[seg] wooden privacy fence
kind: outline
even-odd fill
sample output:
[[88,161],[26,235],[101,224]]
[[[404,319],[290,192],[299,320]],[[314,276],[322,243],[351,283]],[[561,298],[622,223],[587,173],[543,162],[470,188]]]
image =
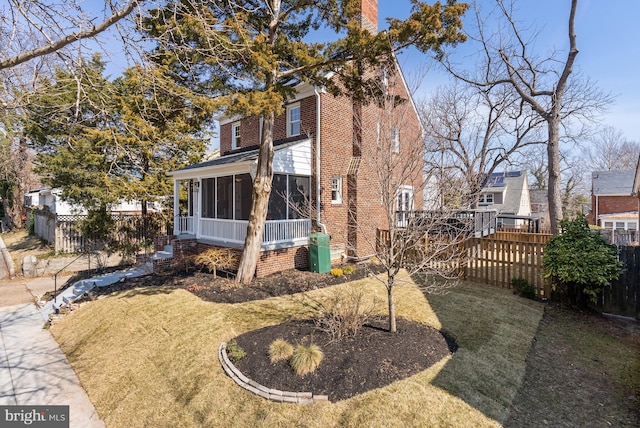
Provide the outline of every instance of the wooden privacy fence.
[[603,312],[640,319],[640,246],[625,246],[618,249],[620,259],[623,263],[624,270],[621,276],[609,286],[603,287],[601,297],[598,302],[598,309]]
[[[545,279],[542,260],[546,244],[554,235],[499,231],[487,238],[470,238],[465,241],[461,256],[456,259],[449,259],[449,263],[459,261],[458,268],[465,279],[511,289],[511,279],[516,278],[523,278],[535,288],[537,297],[551,299],[551,283]],[[640,246],[618,247],[619,256],[624,268],[622,275],[610,285],[603,287],[602,292],[597,304],[597,309],[603,312],[640,319]],[[378,230],[378,251],[391,244],[388,230]]]
[[[34,231],[36,235],[54,246],[56,253],[77,253],[85,251],[101,250],[107,243],[92,236],[85,235],[78,229],[78,222],[87,217],[83,215],[58,215],[46,211],[34,209],[27,209],[27,218],[32,218]],[[161,217],[151,214],[144,216],[132,214],[113,214],[112,218],[115,227],[111,237],[111,245],[140,244],[146,241],[152,241],[155,236],[166,234],[173,229],[169,221],[162,221]]]
[[532,242],[491,238],[472,238],[465,243],[466,258],[467,262],[464,268],[464,278],[470,280],[511,289],[511,279],[518,278],[524,279],[534,287],[539,298],[551,298],[551,287],[543,277],[542,258],[545,242]]

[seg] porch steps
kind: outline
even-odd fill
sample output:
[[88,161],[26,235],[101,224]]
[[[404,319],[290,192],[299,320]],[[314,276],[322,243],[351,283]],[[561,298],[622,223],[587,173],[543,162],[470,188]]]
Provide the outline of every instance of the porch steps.
[[163,250],[158,251],[149,259],[154,260],[161,260],[168,259],[173,257],[173,246],[174,245],[170,244],[164,246]]

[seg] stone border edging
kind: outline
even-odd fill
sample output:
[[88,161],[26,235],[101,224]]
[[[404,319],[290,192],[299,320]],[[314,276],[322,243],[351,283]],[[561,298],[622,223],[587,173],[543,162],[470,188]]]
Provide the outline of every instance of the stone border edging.
[[316,402],[328,402],[328,395],[315,395],[310,392],[296,392],[282,391],[265,387],[243,375],[233,364],[229,359],[226,352],[226,343],[222,342],[218,351],[218,357],[225,372],[236,384],[249,391],[264,398],[272,401],[281,402],[303,404],[310,404]]

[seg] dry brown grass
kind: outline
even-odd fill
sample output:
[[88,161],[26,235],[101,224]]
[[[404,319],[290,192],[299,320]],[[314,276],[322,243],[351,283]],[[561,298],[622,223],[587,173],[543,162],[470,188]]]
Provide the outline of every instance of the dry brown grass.
[[[182,289],[147,288],[125,292],[89,303],[70,314],[52,328],[52,332],[66,354],[107,427],[192,426],[284,427],[292,425],[309,427],[444,426],[469,427],[500,426],[523,378],[526,356],[543,311],[537,303],[514,296],[508,291],[481,285],[464,285],[454,289],[446,296],[424,296],[418,287],[408,284],[397,288],[397,313],[401,316],[443,329],[455,336],[459,345],[458,352],[415,376],[340,402],[302,406],[269,402],[240,388],[225,375],[217,359],[219,343],[246,331],[296,318],[313,316],[305,299],[327,297],[337,286],[304,294],[233,305],[206,303]],[[383,298],[386,291],[373,279],[357,281],[357,286]]]
[[2,234],[1,236],[16,266],[17,267],[21,265],[22,259],[28,255],[34,255],[38,257],[49,256],[54,253],[53,247],[48,245],[38,237],[34,235],[29,235],[26,229],[17,229]]

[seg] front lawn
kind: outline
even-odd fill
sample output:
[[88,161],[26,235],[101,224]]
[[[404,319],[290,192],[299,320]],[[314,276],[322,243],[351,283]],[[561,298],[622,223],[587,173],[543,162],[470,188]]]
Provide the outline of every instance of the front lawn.
[[[302,295],[284,296],[246,303],[228,304],[205,302],[185,290],[171,287],[148,287],[122,292],[86,304],[54,325],[51,331],[66,354],[107,427],[276,426],[474,426],[498,426],[506,420],[525,374],[526,359],[543,313],[542,304],[514,296],[510,291],[477,284],[463,284],[444,296],[424,295],[414,283],[397,288],[397,309],[400,316],[444,330],[457,340],[458,351],[417,375],[339,402],[308,405],[281,404],[267,401],[240,388],[224,373],[217,359],[218,346],[243,332],[311,315]],[[357,283],[384,298],[385,290],[371,278]],[[345,284],[307,292],[317,298]]]

